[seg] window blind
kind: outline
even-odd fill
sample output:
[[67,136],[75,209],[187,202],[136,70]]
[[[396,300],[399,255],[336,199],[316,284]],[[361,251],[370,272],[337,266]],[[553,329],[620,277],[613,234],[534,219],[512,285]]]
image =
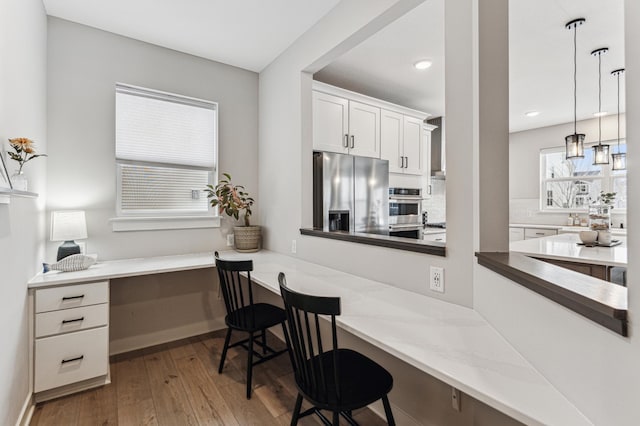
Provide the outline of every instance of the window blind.
[[217,104],[210,102],[118,84],[116,88],[116,159],[121,160],[139,161],[199,167],[213,169],[216,163],[215,143],[217,135]]
[[[122,214],[151,213],[208,213],[208,201],[200,192],[209,182],[209,172],[201,170],[185,169],[165,167],[156,167],[128,164],[119,164],[119,204]],[[197,190],[197,196],[192,192]]]

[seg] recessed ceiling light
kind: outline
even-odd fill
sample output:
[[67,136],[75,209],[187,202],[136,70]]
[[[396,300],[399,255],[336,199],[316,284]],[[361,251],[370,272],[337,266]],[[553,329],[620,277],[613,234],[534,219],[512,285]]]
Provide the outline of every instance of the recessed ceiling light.
[[607,114],[607,112],[605,111],[599,111],[601,112],[597,112],[593,113],[593,116],[596,117],[606,116]]
[[538,111],[529,111],[524,114],[524,115],[528,117],[534,117],[539,115],[541,113]]
[[432,66],[432,61],[426,60],[423,60],[416,62],[414,65],[415,68],[419,70],[423,70],[427,69]]

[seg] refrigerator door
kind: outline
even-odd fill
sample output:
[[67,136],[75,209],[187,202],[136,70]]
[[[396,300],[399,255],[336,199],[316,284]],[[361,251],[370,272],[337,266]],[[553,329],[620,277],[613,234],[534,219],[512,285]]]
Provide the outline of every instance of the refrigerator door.
[[[322,203],[323,218],[322,229],[325,231],[344,230],[353,231],[354,227],[353,217],[354,217],[353,197],[354,184],[353,179],[354,175],[353,160],[352,156],[342,154],[322,152],[322,183],[323,189],[322,194],[323,198]],[[336,224],[336,220],[340,220],[341,223]]]
[[382,160],[363,157],[353,157],[355,170],[355,194],[354,227],[354,232],[359,232],[381,234],[388,234],[389,230],[389,223],[388,219],[389,209],[388,199],[389,195],[388,190],[389,165],[387,160]]

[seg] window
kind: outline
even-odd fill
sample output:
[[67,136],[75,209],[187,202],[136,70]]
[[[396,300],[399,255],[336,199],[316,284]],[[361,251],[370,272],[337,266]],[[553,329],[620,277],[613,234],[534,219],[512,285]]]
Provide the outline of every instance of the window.
[[[601,191],[617,193],[614,206],[618,209],[626,210],[626,171],[611,171],[611,165],[601,166],[593,165],[593,152],[590,146],[585,148],[585,157],[582,159],[566,160],[564,147],[544,149],[540,153],[541,176],[542,211],[585,210],[591,203],[597,199]],[[626,145],[621,140],[620,151],[626,153]],[[617,152],[617,145],[612,143],[611,149]]]
[[217,103],[120,84],[116,84],[116,121],[117,215],[121,217],[192,217],[215,216],[215,209],[210,209],[208,201],[201,193],[206,185],[214,181],[217,163]]

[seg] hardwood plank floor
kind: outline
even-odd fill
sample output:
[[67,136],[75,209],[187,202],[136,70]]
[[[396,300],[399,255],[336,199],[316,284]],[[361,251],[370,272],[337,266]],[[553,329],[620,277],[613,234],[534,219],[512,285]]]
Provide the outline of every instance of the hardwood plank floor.
[[[170,425],[279,426],[289,425],[297,393],[289,360],[286,354],[254,367],[253,394],[251,400],[246,400],[246,350],[234,347],[228,351],[223,373],[217,371],[226,330],[217,332],[116,356],[111,361],[111,384],[98,388],[38,404],[30,424],[34,426],[51,425],[59,426],[112,425]],[[367,408],[353,413],[355,418],[362,426],[375,426],[387,424]],[[299,420],[299,426],[315,426],[323,424],[314,415]],[[268,335],[269,344],[277,350],[285,345],[273,335]],[[309,404],[305,402],[302,409],[308,408]],[[243,338],[239,332],[234,338]]]

